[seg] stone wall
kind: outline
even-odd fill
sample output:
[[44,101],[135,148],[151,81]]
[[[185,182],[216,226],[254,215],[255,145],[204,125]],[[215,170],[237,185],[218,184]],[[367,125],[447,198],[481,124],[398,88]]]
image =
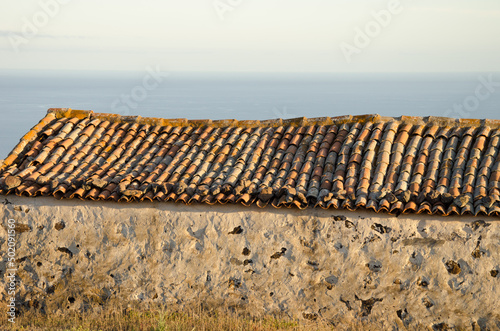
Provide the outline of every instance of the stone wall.
[[[228,205],[217,206],[164,203],[115,203],[2,196],[0,208],[0,252],[7,252],[7,220],[15,219],[17,232],[18,298],[23,305],[48,312],[85,309],[116,303],[139,303],[145,307],[158,304],[187,306],[200,303],[208,307],[222,306],[253,315],[282,314],[301,319],[324,319],[334,323],[367,319],[378,322],[381,328],[459,327],[469,329],[500,328],[500,220],[486,217],[432,217],[425,215],[406,215],[394,216],[363,211],[274,209]],[[1,286],[6,287],[6,263],[0,266]],[[0,301],[3,305],[8,298],[5,290],[0,295]]]

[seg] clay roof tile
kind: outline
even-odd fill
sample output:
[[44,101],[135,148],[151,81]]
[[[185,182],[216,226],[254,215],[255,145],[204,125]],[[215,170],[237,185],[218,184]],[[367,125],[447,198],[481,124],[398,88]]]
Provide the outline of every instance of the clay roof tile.
[[407,117],[393,118],[374,115],[329,117],[313,119],[302,118],[259,121],[162,119],[99,113],[67,109],[50,109],[45,117],[26,134],[0,167],[0,189],[3,194],[38,195],[52,195],[59,198],[123,201],[174,201],[189,204],[196,202],[211,204],[239,203],[246,205],[304,208],[308,207],[357,209],[361,207],[379,212],[406,213],[498,215],[500,211],[496,198],[500,193],[500,123],[496,120],[458,120],[439,117]]

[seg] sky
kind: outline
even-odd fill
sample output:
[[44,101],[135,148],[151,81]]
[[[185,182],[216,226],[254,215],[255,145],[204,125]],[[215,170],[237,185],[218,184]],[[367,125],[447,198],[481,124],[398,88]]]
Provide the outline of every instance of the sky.
[[421,0],[224,0],[149,0],[141,2],[126,0],[36,0],[0,0],[0,69],[27,70],[120,70],[143,71],[146,66],[157,67],[169,71],[286,72],[500,72],[500,0],[443,0],[439,1]]

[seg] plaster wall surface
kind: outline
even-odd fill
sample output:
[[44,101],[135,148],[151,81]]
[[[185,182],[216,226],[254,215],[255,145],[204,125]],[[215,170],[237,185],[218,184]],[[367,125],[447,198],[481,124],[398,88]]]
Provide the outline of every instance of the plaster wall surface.
[[[500,329],[500,219],[484,217],[433,217],[425,215],[391,215],[360,211],[310,209],[306,210],[245,207],[238,205],[187,205],[170,203],[119,203],[1,196],[0,215],[0,252],[6,257],[9,218],[16,222],[17,297],[21,305],[49,312],[86,309],[107,304],[139,303],[145,307],[155,304],[183,306],[202,304],[208,307],[227,307],[249,315],[282,314],[301,319],[323,319],[334,322],[369,319],[376,321],[383,328],[455,327],[469,329]],[[0,285],[5,288],[7,281],[5,258],[0,267]],[[0,303],[6,303],[8,292],[0,290]]]

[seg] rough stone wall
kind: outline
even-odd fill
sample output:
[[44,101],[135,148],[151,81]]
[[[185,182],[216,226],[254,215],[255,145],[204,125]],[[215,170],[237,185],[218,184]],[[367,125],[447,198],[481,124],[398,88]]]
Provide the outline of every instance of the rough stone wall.
[[[127,204],[8,196],[0,208],[0,250],[4,256],[7,249],[7,219],[15,219],[17,226],[18,299],[25,305],[49,312],[81,309],[116,302],[139,302],[145,306],[158,303],[174,304],[184,306],[196,303],[212,306],[224,305],[249,314],[283,313],[295,318],[306,319],[322,318],[333,322],[369,319],[377,322],[383,328],[411,329],[425,327],[438,329],[448,327],[471,329],[500,329],[500,220],[483,217],[457,217],[439,218],[422,215],[402,215],[398,217],[364,211],[273,209],[248,208],[231,205],[215,206],[162,203]],[[0,270],[1,287],[6,285],[6,265],[2,262]],[[7,293],[1,290],[0,303],[6,303]]]

